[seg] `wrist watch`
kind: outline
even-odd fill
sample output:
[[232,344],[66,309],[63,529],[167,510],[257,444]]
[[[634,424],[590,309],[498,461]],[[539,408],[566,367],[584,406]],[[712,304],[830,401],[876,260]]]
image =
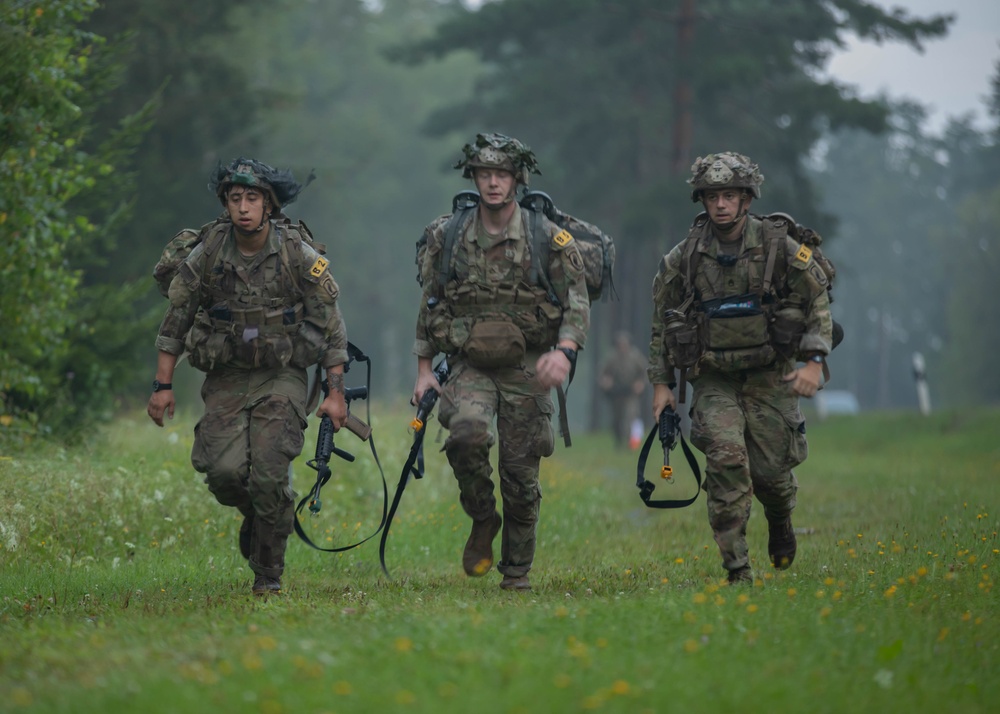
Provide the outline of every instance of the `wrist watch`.
[[152,385],[152,389],[153,393],[161,391],[172,390],[172,383],[162,383],[155,379],[154,378]]
[[575,366],[577,358],[577,351],[571,348],[563,346],[557,346],[556,349],[564,354],[570,362],[571,366]]

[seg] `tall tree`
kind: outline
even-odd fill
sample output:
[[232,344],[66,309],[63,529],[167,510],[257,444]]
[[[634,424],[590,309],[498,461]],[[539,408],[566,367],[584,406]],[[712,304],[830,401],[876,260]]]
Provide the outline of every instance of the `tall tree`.
[[[339,284],[349,338],[374,356],[381,395],[405,393],[412,383],[415,303],[420,297],[414,261],[415,245],[423,226],[449,209],[451,196],[461,186],[458,174],[443,171],[466,138],[445,135],[429,140],[420,129],[433,109],[468,95],[478,63],[466,54],[412,69],[387,61],[384,49],[408,38],[429,37],[444,12],[437,0],[387,0],[375,6],[358,0],[331,0],[321,3],[288,3],[270,24],[271,42],[256,48],[252,69],[256,84],[266,92],[281,92],[284,100],[261,111],[261,131],[267,138],[265,160],[293,168],[300,177],[315,171],[316,180],[289,210],[292,216],[305,219],[319,240],[327,245],[332,271]],[[232,18],[243,29],[231,40],[238,44],[250,43],[259,31],[250,11],[241,11]]]
[[[395,51],[396,60],[416,64],[461,51],[476,53],[487,66],[469,100],[441,109],[427,126],[432,133],[458,129],[470,134],[485,128],[510,133],[533,145],[540,157],[544,183],[562,207],[600,225],[613,234],[619,247],[617,273],[621,300],[605,315],[643,339],[649,324],[649,286],[658,257],[680,240],[694,213],[677,156],[733,149],[747,154],[760,164],[767,180],[755,211],[789,210],[800,221],[828,233],[835,220],[820,210],[817,193],[806,172],[805,160],[826,131],[852,127],[878,132],[885,128],[887,109],[883,102],[858,100],[850,87],[822,76],[830,55],[851,34],[877,41],[905,42],[920,49],[923,41],[945,34],[950,16],[915,19],[900,9],[888,12],[865,0],[767,2],[763,0],[702,0],[691,10],[685,0],[501,0],[471,11],[455,4],[452,16],[430,39],[411,42]],[[610,338],[599,309],[591,356]]]
[[4,236],[0,244],[0,427],[0,440],[13,435],[30,436],[41,431],[70,429],[85,423],[109,403],[100,381],[111,379],[108,367],[95,374],[76,348],[75,335],[89,333],[89,296],[81,286],[81,270],[70,262],[73,255],[98,244],[110,221],[87,210],[108,202],[128,164],[128,158],[145,126],[142,108],[109,131],[99,131],[92,121],[93,98],[109,91],[109,75],[100,68],[104,38],[79,29],[97,6],[96,0],[53,0],[46,2],[0,0],[0,224]]
[[257,34],[253,45],[244,45],[234,41],[235,24],[233,20],[235,4],[180,0],[164,3],[157,0],[102,0],[100,10],[92,16],[88,28],[120,45],[124,70],[117,75],[115,89],[103,104],[96,120],[104,127],[116,126],[122,112],[132,112],[156,98],[153,123],[136,156],[135,182],[143,189],[137,193],[131,218],[120,226],[105,261],[92,264],[87,272],[87,281],[96,282],[143,278],[152,289],[149,273],[159,251],[171,235],[200,215],[217,213],[218,204],[206,189],[208,175],[219,160],[227,161],[241,152],[253,153],[261,137],[257,113],[262,105],[275,98],[255,81],[254,46],[262,43],[261,30],[271,25],[276,3],[252,0],[238,4],[240,8],[252,14]]

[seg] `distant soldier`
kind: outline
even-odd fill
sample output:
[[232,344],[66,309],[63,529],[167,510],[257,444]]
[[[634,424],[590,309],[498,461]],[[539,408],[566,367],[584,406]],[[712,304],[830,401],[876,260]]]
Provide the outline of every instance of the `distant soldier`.
[[[540,460],[554,451],[552,388],[563,383],[585,341],[589,323],[589,304],[583,259],[572,235],[542,216],[537,226],[549,247],[542,265],[549,287],[531,281],[534,240],[528,212],[517,205],[517,190],[527,186],[530,172],[538,173],[534,153],[519,141],[499,134],[481,134],[463,149],[464,157],[456,166],[474,183],[479,195],[479,205],[457,226],[447,214],[425,228],[426,247],[417,258],[424,292],[417,319],[415,349],[418,371],[412,399],[416,404],[427,389],[443,390],[432,372],[432,360],[438,353],[447,353],[452,373],[442,392],[439,419],[450,433],[443,446],[458,482],[461,506],[473,521],[461,560],[467,576],[484,576],[494,566],[493,541],[503,524],[501,555],[497,568],[502,575],[501,589],[530,590],[528,574],[533,564],[541,494],[539,482]],[[497,512],[489,451],[494,442],[499,444],[498,469],[504,516]]]
[[694,388],[691,440],[707,457],[706,480],[709,519],[730,584],[753,581],[745,535],[754,494],[763,505],[769,529],[768,552],[774,568],[789,568],[797,551],[791,516],[796,503],[797,483],[791,469],[805,460],[807,453],[805,422],[798,405],[798,396],[813,397],[821,383],[825,357],[831,349],[832,327],[826,276],[808,248],[788,236],[790,218],[779,214],[762,218],[748,213],[753,199],[759,198],[763,175],[746,156],[726,152],[697,159],[692,168],[692,199],[706,210],[695,219],[687,237],[665,256],[653,284],[653,317],[648,374],[654,386],[654,418],[667,406],[676,407],[673,388],[690,376]]
[[330,417],[336,431],[347,421],[342,365],[348,360],[346,332],[337,301],[339,291],[325,260],[307,241],[304,225],[292,224],[280,210],[295,199],[302,188],[290,174],[254,160],[240,158],[213,173],[210,186],[226,209],[226,219],[204,228],[202,240],[179,266],[169,286],[170,305],[159,329],[157,370],[147,412],[156,425],[163,426],[164,415],[173,418],[175,403],[172,380],[177,359],[186,348],[192,366],[207,373],[201,391],[206,411],[196,426],[191,460],[220,504],[237,508],[244,517],[238,545],[255,576],[251,591],[258,595],[280,592],[287,539],[293,528],[295,495],[289,482],[289,464],[302,450],[306,423],[308,367],[318,362],[324,368],[330,391],[317,411]]
[[632,343],[629,333],[621,330],[616,336],[615,348],[604,364],[598,379],[598,386],[610,402],[611,410],[612,430],[615,446],[622,447],[628,445],[633,424],[639,417],[639,399],[646,387],[646,375],[647,359]]

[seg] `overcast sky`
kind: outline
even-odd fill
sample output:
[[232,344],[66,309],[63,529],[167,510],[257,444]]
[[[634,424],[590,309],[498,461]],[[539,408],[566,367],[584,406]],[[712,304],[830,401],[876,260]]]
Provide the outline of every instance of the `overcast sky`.
[[982,127],[985,119],[984,99],[990,92],[989,82],[1000,56],[1000,0],[873,0],[885,8],[900,7],[921,18],[936,14],[954,13],[957,17],[945,39],[927,42],[922,54],[898,43],[882,46],[853,40],[845,51],[835,56],[828,67],[830,74],[840,80],[857,86],[861,96],[867,98],[883,90],[892,97],[913,99],[931,107],[930,128],[940,129],[946,118],[972,112]]

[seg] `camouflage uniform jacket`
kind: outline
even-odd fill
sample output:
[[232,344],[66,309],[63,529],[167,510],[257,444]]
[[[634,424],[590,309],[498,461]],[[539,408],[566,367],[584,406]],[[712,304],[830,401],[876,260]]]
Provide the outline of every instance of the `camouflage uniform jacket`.
[[[532,248],[526,212],[517,206],[503,238],[491,241],[481,234],[478,210],[474,211],[456,237],[452,254],[453,278],[448,284],[449,288],[471,286],[485,293],[500,288],[532,288],[528,283]],[[590,308],[582,257],[574,240],[564,231],[544,217],[539,226],[550,243],[546,275],[563,309],[555,313],[558,324],[558,339],[570,339],[583,348],[589,326]],[[444,245],[445,230],[450,214],[438,218],[425,228],[426,248],[417,256],[423,293],[416,329],[416,338],[412,352],[420,357],[434,357],[436,353],[428,334],[428,300],[440,295],[438,259]],[[529,348],[547,348],[553,345],[533,345],[529,343]],[[543,308],[556,309],[546,303]]]
[[[697,251],[701,253],[696,275],[690,277],[700,299],[704,301],[750,293],[751,263],[755,263],[757,272],[763,272],[763,263],[766,259],[764,220],[751,215],[745,229],[742,247],[733,266],[721,266],[715,259],[720,253],[718,240],[708,225],[699,227],[697,223],[688,238],[678,243],[661,261],[660,269],[653,282],[653,314],[647,373],[652,384],[670,384],[674,382],[674,369],[663,346],[664,314],[666,310],[678,309],[686,299],[683,258],[686,243],[690,240],[698,240]],[[784,261],[784,269],[775,268],[772,292],[785,304],[796,306],[805,317],[805,331],[799,343],[799,352],[827,355],[831,351],[832,319],[827,288],[828,280],[820,267],[811,256],[803,261],[799,243],[787,236],[777,252],[777,262]],[[690,373],[693,378],[706,367],[699,361]],[[780,367],[788,366],[779,358]]]
[[[245,258],[239,253],[231,227],[223,239],[213,266],[205,266],[207,239],[194,248],[171,281],[168,293],[170,304],[162,321],[156,341],[156,349],[175,355],[182,354],[193,326],[210,322],[209,311],[217,305],[243,309],[241,324],[256,323],[254,308],[260,308],[261,332],[266,334],[266,326],[272,321],[265,314],[284,307],[288,316],[278,319],[297,342],[308,336],[323,368],[347,362],[347,341],[345,325],[337,302],[339,289],[328,268],[328,262],[293,231],[272,220],[266,244],[252,259]],[[235,359],[218,366],[245,368],[254,366]],[[297,245],[282,246],[283,241],[296,241]]]

